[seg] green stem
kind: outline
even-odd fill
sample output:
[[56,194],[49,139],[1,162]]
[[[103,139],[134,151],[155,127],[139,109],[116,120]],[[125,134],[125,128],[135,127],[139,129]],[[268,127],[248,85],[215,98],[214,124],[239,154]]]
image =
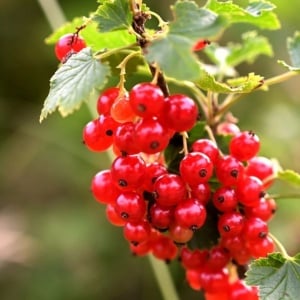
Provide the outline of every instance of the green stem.
[[300,194],[298,193],[299,194],[295,193],[294,193],[292,194],[286,194],[282,195],[280,194],[276,194],[272,195],[272,194],[266,197],[266,199],[290,199],[294,198],[296,199],[300,199]]
[[160,288],[164,300],[179,300],[178,294],[177,293],[169,271],[166,263],[157,259],[151,255],[148,255],[149,261],[152,268],[158,284]]
[[286,250],[280,241],[271,233],[269,233],[269,235],[272,239],[276,245],[278,249],[283,256],[284,258],[289,259],[291,258],[288,254]]
[[[293,77],[294,77],[300,74],[297,72],[292,71],[288,71],[288,72],[270,78],[264,81],[264,83],[258,88],[254,90],[265,90],[267,86],[268,87],[275,84],[281,83],[288,80]],[[216,116],[220,116],[224,114],[227,111],[238,101],[247,94],[243,93],[244,94],[229,94],[224,101],[220,107],[216,115]]]

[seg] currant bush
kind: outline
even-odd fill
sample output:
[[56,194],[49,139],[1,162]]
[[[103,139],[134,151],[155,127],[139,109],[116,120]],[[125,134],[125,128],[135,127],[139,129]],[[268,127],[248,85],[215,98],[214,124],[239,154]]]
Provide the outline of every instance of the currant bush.
[[[250,37],[243,36],[245,47],[229,45],[226,49],[205,38],[216,40],[230,23],[247,22],[264,29],[278,26],[271,11],[275,8],[267,1],[251,1],[245,10],[229,1],[208,1],[206,6],[200,9],[194,1],[177,1],[173,8],[175,19],[170,25],[139,1],[102,1],[95,15],[87,20],[72,33],[63,36],[56,42],[55,49],[56,57],[64,64],[51,81],[53,89],[42,112],[41,119],[54,110],[54,101],[62,114],[66,115],[79,107],[79,103],[97,94],[96,103],[91,110],[97,114],[84,125],[82,136],[86,148],[94,152],[108,151],[113,158],[107,170],[99,170],[92,179],[91,188],[95,200],[105,207],[106,219],[113,225],[122,228],[124,237],[131,252],[136,256],[151,254],[158,259],[169,263],[179,260],[187,282],[192,289],[203,292],[206,300],[258,300],[261,292],[258,286],[248,286],[244,280],[249,264],[259,258],[265,258],[275,250],[275,240],[278,247],[282,248],[269,231],[269,223],[277,209],[276,197],[269,193],[279,173],[279,164],[260,153],[261,141],[253,130],[241,128],[237,120],[229,111],[232,105],[244,95],[262,88],[266,90],[272,84],[298,74],[300,57],[295,54],[300,48],[300,34],[290,41],[289,48],[295,66],[287,66],[290,70],[283,76],[267,81],[251,72],[248,76],[236,77],[235,67],[239,62],[252,61],[270,45],[252,31]],[[111,43],[118,43],[118,47],[102,45],[102,34],[109,34],[116,30],[130,36],[130,43],[123,45],[122,39],[116,41],[113,36]],[[88,26],[96,23],[101,33],[90,46],[78,34],[87,30],[87,37],[99,34]],[[146,23],[152,16],[158,19],[158,30],[147,30]],[[64,78],[60,78],[61,73],[72,79],[67,93],[60,92],[66,88]],[[202,62],[201,50],[216,65],[210,66]],[[286,174],[290,181],[300,181],[300,175],[292,172]],[[149,74],[149,80],[136,76],[126,82],[132,73]],[[119,82],[105,80],[110,76],[114,78],[116,72]],[[136,42],[132,44],[132,33]],[[114,20],[117,15],[121,20]],[[286,259],[287,254],[281,249]]]

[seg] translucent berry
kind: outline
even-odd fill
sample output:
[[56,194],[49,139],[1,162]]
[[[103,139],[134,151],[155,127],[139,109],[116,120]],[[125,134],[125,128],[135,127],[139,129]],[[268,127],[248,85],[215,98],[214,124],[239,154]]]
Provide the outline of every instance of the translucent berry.
[[186,227],[183,227],[175,222],[171,224],[169,228],[169,237],[177,244],[181,244],[179,245],[185,244],[192,239],[192,238],[194,234],[192,230]]
[[111,108],[110,113],[114,120],[115,120],[120,123],[131,122],[135,119],[136,116],[130,105],[129,101],[128,96],[124,95],[124,96],[119,98],[113,103]]
[[236,158],[241,161],[246,161],[254,157],[258,152],[260,147],[260,143],[259,139],[257,135],[251,131],[243,131],[234,136],[231,140],[229,146],[230,154]]
[[55,53],[57,58],[61,61],[65,59],[70,53],[76,53],[86,47],[86,44],[83,38],[82,38],[76,34],[68,33],[70,34],[63,35],[58,41],[55,46]]
[[203,153],[209,157],[213,164],[215,164],[216,163],[219,156],[219,150],[216,144],[212,141],[208,139],[197,139],[192,145],[192,151],[195,152],[199,152]]
[[168,97],[165,102],[164,111],[162,117],[166,119],[166,122],[170,128],[178,132],[187,131],[193,128],[198,116],[198,109],[194,101],[190,98],[184,95],[179,94],[175,94]]
[[148,83],[139,83],[132,88],[129,94],[129,101],[133,110],[135,114],[143,118],[155,116],[159,116],[160,115],[164,105],[164,96],[160,88],[154,84]]
[[227,212],[225,213],[219,217],[218,224],[218,229],[221,236],[226,237],[230,237],[239,235],[242,232],[244,224],[244,218],[240,213],[236,212]]
[[120,89],[116,87],[111,87],[102,92],[97,101],[97,111],[99,115],[104,114],[110,114],[111,107],[118,96],[120,91]]
[[235,190],[233,188],[225,186],[221,186],[223,187],[218,188],[213,195],[213,196],[212,200],[215,207],[221,212],[232,211],[236,209],[238,203],[238,199],[236,196]]
[[135,245],[146,241],[149,239],[151,232],[151,228],[148,222],[142,220],[138,222],[127,222],[123,228],[123,232],[125,239]]
[[180,173],[184,181],[192,187],[204,182],[208,182],[213,173],[213,165],[211,161],[208,156],[200,152],[190,152],[181,160],[179,168]]

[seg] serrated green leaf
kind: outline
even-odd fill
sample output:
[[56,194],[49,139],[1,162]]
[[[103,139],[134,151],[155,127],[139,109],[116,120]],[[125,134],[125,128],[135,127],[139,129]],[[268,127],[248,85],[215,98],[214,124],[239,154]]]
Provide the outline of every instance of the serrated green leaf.
[[178,1],[173,8],[174,16],[174,21],[170,23],[169,32],[163,37],[154,41],[147,49],[146,56],[149,63],[157,62],[162,70],[163,70],[166,76],[175,78],[181,80],[197,80],[201,74],[200,66],[195,55],[192,51],[192,47],[195,41],[201,38],[205,38],[216,35],[223,30],[225,23],[224,19],[207,10],[199,8],[193,1]]
[[177,35],[168,34],[165,38],[155,41],[149,46],[147,50],[146,57],[149,63],[156,62],[164,72],[166,76],[175,78],[181,80],[196,80],[200,75],[200,66],[195,55],[192,53],[191,49],[192,45],[191,41],[183,36]]
[[273,10],[276,6],[268,1],[261,0],[259,1],[252,1],[249,6],[245,9],[235,4],[231,1],[220,2],[216,0],[209,0],[206,7],[216,13],[220,16],[224,17],[230,24],[235,23],[246,23],[251,24],[259,28],[264,29],[275,30],[280,28],[280,23],[276,15]]
[[[87,45],[95,51],[102,49],[116,48],[131,44],[135,42],[135,37],[126,30],[121,30],[103,33],[99,32],[97,28],[97,23],[92,21],[88,23],[87,27],[80,31],[80,34],[84,39]],[[69,33],[75,32],[77,27],[81,26],[84,21],[84,17],[76,17],[72,21],[65,24],[59,28],[53,33],[45,40],[47,44],[55,44],[62,35]]]
[[214,36],[224,29],[225,24],[225,20],[214,13],[208,10],[198,7],[197,4],[191,1],[184,1],[180,2],[177,2],[173,9],[175,21],[170,24],[170,33],[174,35],[184,36],[190,39],[197,40],[201,38],[208,38]]
[[300,174],[292,170],[288,170],[290,169],[286,170],[280,170],[277,174],[277,178],[291,184],[295,185],[300,186]]
[[229,45],[229,49],[230,53],[227,57],[227,64],[231,66],[236,66],[239,64],[244,62],[253,63],[257,57],[261,55],[272,56],[273,54],[272,48],[266,37],[258,36],[255,31],[250,31],[252,32],[247,32],[242,35],[243,44],[233,44]]
[[125,0],[107,0],[101,4],[94,15],[93,20],[98,23],[98,28],[100,32],[108,32],[114,30],[126,29],[131,26],[132,18],[132,14],[129,5],[129,1]]
[[105,64],[103,64],[94,58],[90,48],[84,48],[84,49],[70,57],[65,64],[62,65],[55,73],[50,80],[50,90],[43,107],[40,117],[40,121],[42,121],[51,113],[58,109],[62,116],[67,116],[80,107],[83,102],[88,100],[91,95],[96,89],[100,89],[105,84],[107,77],[110,73],[109,67]]
[[258,286],[261,300],[294,300],[299,299],[300,291],[300,253],[294,257],[288,258],[283,257],[281,253],[274,253],[265,258],[259,259],[252,262],[249,269],[246,274],[246,284]]
[[287,68],[291,71],[293,71],[300,72],[300,32],[296,32],[292,38],[291,37],[287,39],[287,44],[289,55],[290,55],[291,65],[290,65],[285,62],[281,60],[278,62]]
[[246,76],[240,77],[232,79],[227,80],[228,84],[233,88],[237,88],[239,91],[239,93],[247,93],[251,92],[256,89],[262,86],[264,78],[262,76],[254,74],[255,73],[250,73]]

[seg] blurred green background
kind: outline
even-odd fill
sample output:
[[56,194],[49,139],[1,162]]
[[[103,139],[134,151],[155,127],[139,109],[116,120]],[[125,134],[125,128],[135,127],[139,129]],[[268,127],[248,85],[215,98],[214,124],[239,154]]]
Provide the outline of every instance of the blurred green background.
[[[81,142],[82,128],[91,118],[86,107],[64,120],[56,112],[40,125],[38,121],[40,111],[49,87],[49,79],[58,66],[52,47],[44,45],[44,39],[52,31],[37,0],[0,0],[0,131],[1,135],[0,152],[0,300],[67,300],[100,299],[107,300],[138,299],[143,300],[162,299],[147,258],[137,259],[131,256],[121,230],[108,224],[104,214],[104,208],[94,201],[89,189],[91,179],[96,172],[108,166],[105,155],[99,155],[87,151]],[[254,130],[262,140],[261,154],[270,157],[277,157],[284,167],[300,171],[300,76],[285,83],[272,87],[269,93],[258,92],[246,98],[234,108],[233,113],[240,119],[240,128]],[[289,60],[286,49],[286,36],[292,36],[294,31],[300,30],[299,18],[300,4],[299,0],[282,1],[272,0],[278,7],[277,12],[284,28],[276,32],[265,32],[274,46],[274,58],[260,57],[253,66],[244,65],[239,70],[241,74],[252,71],[267,78],[285,71],[275,63],[277,59]],[[291,255],[300,251],[299,213],[300,201],[296,199],[283,199],[278,201],[279,209],[276,218],[270,222],[271,231],[284,243]],[[60,0],[60,4],[68,20],[95,10],[97,5],[95,0]],[[190,290],[183,279],[183,275],[177,263],[172,263],[171,268],[182,300],[200,299],[199,294]],[[166,18],[171,17],[168,8],[173,1],[154,1],[144,1]],[[237,42],[245,26],[237,26],[226,33],[226,38]],[[289,186],[279,183],[274,190],[289,194],[295,191]],[[243,4],[248,1],[236,1]]]

